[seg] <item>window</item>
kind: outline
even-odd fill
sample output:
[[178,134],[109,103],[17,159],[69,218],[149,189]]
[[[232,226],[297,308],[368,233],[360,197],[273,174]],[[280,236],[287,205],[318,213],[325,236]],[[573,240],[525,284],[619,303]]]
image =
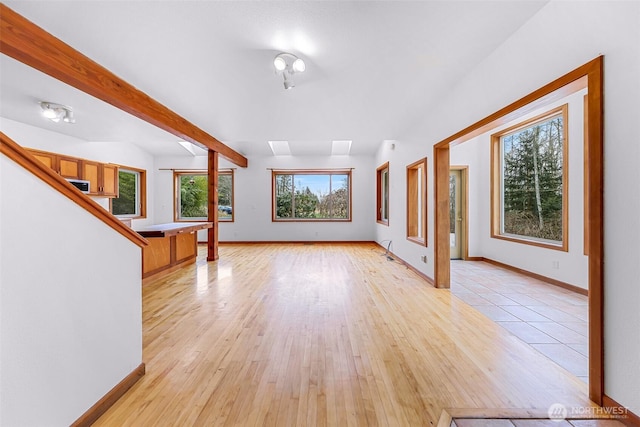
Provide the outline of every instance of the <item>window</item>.
[[[208,221],[208,176],[207,172],[201,171],[191,171],[189,172],[174,172],[176,210],[175,221]],[[232,222],[234,219],[233,196],[233,170],[220,170],[218,173],[218,220],[221,222]]]
[[233,197],[234,179],[233,170],[218,171],[218,221],[233,222],[234,218],[233,211],[234,203]]
[[376,186],[377,190],[376,203],[376,216],[377,222],[385,225],[389,225],[389,164],[388,162],[377,168],[376,174]]
[[420,245],[427,246],[427,189],[426,185],[427,179],[427,159],[425,158],[407,166],[407,239]]
[[492,135],[492,237],[522,242],[567,251],[567,150],[566,127],[567,104],[549,112],[496,134]]
[[121,217],[142,218],[146,217],[146,171],[144,170],[127,167],[120,167],[118,174],[118,197],[110,199],[110,210],[112,214]]
[[272,178],[273,221],[351,221],[351,170],[313,170],[279,171],[273,170]]

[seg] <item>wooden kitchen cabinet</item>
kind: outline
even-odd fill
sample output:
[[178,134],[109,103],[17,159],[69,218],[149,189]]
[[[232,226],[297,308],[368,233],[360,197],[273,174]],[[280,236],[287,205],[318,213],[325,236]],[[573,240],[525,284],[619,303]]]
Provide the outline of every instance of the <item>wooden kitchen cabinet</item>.
[[106,196],[113,197],[118,197],[119,184],[118,181],[119,174],[118,173],[118,166],[111,164],[102,164],[102,194]]
[[46,166],[57,172],[57,155],[52,153],[42,152],[35,150],[30,149],[26,151],[28,151],[37,159],[43,163]]
[[31,149],[27,149],[34,157],[53,170],[64,178],[85,180],[90,182],[90,190],[88,195],[92,196],[111,197],[118,197],[118,191],[119,189],[118,176],[119,169],[118,165],[110,164],[54,153]]
[[99,194],[100,190],[99,172],[101,163],[87,160],[82,161],[82,179],[90,182],[89,194],[96,195],[94,194]]
[[81,159],[65,156],[58,156],[58,172],[62,177],[74,179],[80,179],[81,175]]
[[106,164],[88,160],[82,160],[82,179],[90,182],[90,191],[88,195],[110,197],[118,197],[118,166],[111,164]]
[[63,155],[35,150],[28,150],[34,157],[63,177],[65,178],[80,179],[81,173],[81,159]]

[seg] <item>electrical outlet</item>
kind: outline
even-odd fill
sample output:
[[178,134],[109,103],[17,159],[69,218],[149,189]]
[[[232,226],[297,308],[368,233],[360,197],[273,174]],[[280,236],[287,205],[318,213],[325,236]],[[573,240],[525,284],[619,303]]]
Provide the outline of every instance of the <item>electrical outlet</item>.
[[553,261],[552,262],[552,268],[555,269],[559,269],[559,261],[555,260]]
[[421,260],[423,263],[427,263],[428,261],[428,259],[426,255],[422,255],[424,256],[421,256]]

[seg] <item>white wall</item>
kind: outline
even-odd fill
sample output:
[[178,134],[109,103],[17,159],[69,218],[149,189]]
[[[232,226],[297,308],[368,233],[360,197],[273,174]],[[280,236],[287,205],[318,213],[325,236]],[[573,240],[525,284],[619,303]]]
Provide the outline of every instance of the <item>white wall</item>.
[[[134,144],[123,142],[100,142],[83,140],[29,125],[6,118],[0,117],[0,130],[16,142],[24,147],[37,149],[105,163],[112,163],[147,170],[147,218],[132,220],[132,228],[153,224],[154,214],[153,209],[154,203],[153,198],[154,176],[153,171],[154,159],[152,155],[144,151]],[[95,197],[94,200],[107,209],[109,205],[108,198]],[[68,124],[61,124],[61,126],[68,126]]]
[[[436,109],[424,112],[423,121],[412,129],[407,129],[400,142],[401,151],[392,155],[383,146],[376,155],[378,164],[386,160],[401,167],[407,159],[432,154],[432,145],[593,59],[601,54],[605,56],[604,89],[605,193],[605,317],[604,321],[605,357],[605,394],[640,415],[640,287],[637,282],[640,275],[640,223],[637,216],[640,209],[640,145],[638,141],[640,117],[640,2],[596,1],[551,1],[463,79],[441,101]],[[377,226],[377,239],[393,238],[396,252],[414,264],[416,248],[404,241],[403,221],[392,213],[391,224],[388,230]],[[430,263],[423,269],[432,276],[433,215],[429,216],[429,245]],[[392,188],[404,188],[403,175],[392,171]],[[429,184],[432,200],[432,180]]]
[[[588,288],[588,259],[584,254],[584,243],[583,164],[584,160],[583,151],[583,115],[585,89],[569,96],[530,113],[513,122],[505,124],[460,145],[453,147],[450,152],[451,165],[468,165],[470,189],[469,194],[469,256],[483,257],[497,261],[586,289]],[[491,144],[491,134],[543,113],[563,104],[568,104],[567,132],[568,136],[568,215],[568,252],[553,250],[499,239],[491,238],[491,196],[490,192],[491,174],[490,160]],[[554,262],[558,262],[558,268],[554,268]]]
[[[219,222],[219,241],[372,241],[374,237],[375,209],[375,171],[371,172],[373,165],[373,157],[366,156],[305,157],[287,156],[248,157],[249,168],[236,167],[221,158],[220,168],[235,167],[234,178],[234,222]],[[268,168],[298,169],[352,168],[352,222],[272,222],[271,182],[271,172]],[[191,158],[156,158],[156,178],[155,201],[156,222],[173,222],[174,197],[173,192],[173,173],[162,169],[166,168],[183,169],[207,169],[207,157],[195,157]],[[206,241],[206,232],[200,232],[199,241]]]
[[62,426],[71,424],[142,362],[141,277],[141,249],[80,207],[4,156],[0,158],[0,426]]
[[[376,241],[429,277],[433,277],[433,194],[432,187],[433,165],[430,146],[425,145],[421,147],[404,141],[387,141],[382,144],[377,154],[374,169],[389,161],[389,220],[388,225],[379,224],[374,221],[376,230]],[[406,205],[407,201],[406,192],[406,167],[411,164],[427,156],[427,186],[428,190],[427,199],[427,247],[417,244],[406,239]],[[421,263],[422,255],[427,255],[427,263]],[[375,182],[372,191],[376,195]],[[376,202],[374,197],[372,201],[374,207]]]

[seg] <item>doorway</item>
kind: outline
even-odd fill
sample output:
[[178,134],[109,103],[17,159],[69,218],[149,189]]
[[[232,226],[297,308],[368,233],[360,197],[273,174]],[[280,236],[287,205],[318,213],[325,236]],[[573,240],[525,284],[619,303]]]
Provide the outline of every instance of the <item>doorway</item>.
[[603,283],[604,260],[603,245],[604,238],[603,227],[603,167],[604,163],[603,118],[603,57],[600,56],[540,88],[494,113],[439,142],[434,146],[435,206],[435,223],[434,278],[435,286],[439,288],[449,288],[451,279],[450,262],[450,248],[448,243],[451,234],[449,204],[450,148],[520,116],[524,113],[582,88],[587,88],[585,123],[586,146],[585,167],[588,171],[584,194],[587,214],[586,238],[588,242],[588,289],[589,325],[588,329],[589,398],[598,405],[602,405],[604,396]]
[[467,176],[465,167],[452,166],[449,172],[449,200],[450,232],[450,259],[455,260],[466,259],[467,249],[467,201],[466,190],[467,186],[466,182]]

